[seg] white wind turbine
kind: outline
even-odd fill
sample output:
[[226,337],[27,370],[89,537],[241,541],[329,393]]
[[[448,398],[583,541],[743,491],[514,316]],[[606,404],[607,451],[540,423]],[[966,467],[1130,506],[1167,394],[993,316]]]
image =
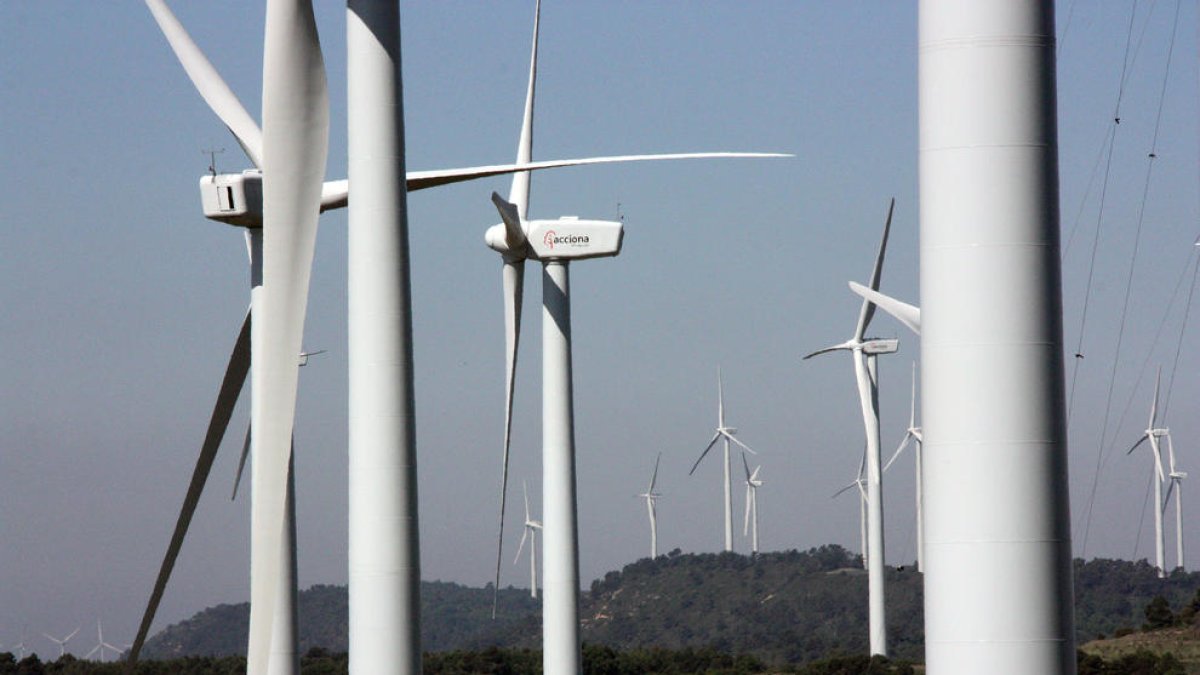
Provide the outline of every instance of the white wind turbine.
[[1162,485],[1165,480],[1161,454],[1160,439],[1165,436],[1169,436],[1169,429],[1157,427],[1157,408],[1161,371],[1161,367],[1156,375],[1155,390],[1150,411],[1148,426],[1141,436],[1126,453],[1130,454],[1145,441],[1149,441],[1152,454],[1153,465],[1154,502],[1156,506],[1154,510],[1155,526],[1155,563],[1159,578],[1165,578],[1166,574],[1164,549],[1165,545],[1163,526],[1163,512],[1165,504],[1163,498]]
[[104,639],[100,620],[98,618],[97,622],[98,642],[83,658],[91,660],[91,657],[98,654],[100,662],[105,660],[105,650],[112,650],[114,657],[122,653],[120,648],[105,641]]
[[1164,500],[1160,508],[1165,512],[1173,492],[1175,497],[1175,510],[1176,522],[1175,526],[1176,542],[1176,560],[1178,568],[1184,568],[1184,557],[1182,505],[1181,500],[1182,482],[1187,476],[1186,472],[1179,471],[1176,466],[1172,439],[1169,433],[1166,435],[1168,452],[1169,484]]
[[864,452],[857,475],[855,480],[847,484],[832,495],[831,499],[839,496],[852,488],[856,488],[860,498],[859,502],[860,508],[860,541],[863,569],[869,568],[868,561],[867,516],[868,495],[865,485],[865,475],[866,455],[864,447]]
[[58,638],[47,633],[42,633],[45,637],[59,646],[59,657],[61,658],[65,653],[65,649],[68,642],[80,631],[81,627],[78,627],[63,638]]
[[[863,300],[854,335],[845,342],[808,354],[804,359],[832,351],[850,351],[853,361],[866,438],[866,487],[868,506],[868,544],[866,554],[869,576],[869,641],[871,654],[887,655],[886,611],[884,597],[884,547],[881,462],[878,402],[878,384],[875,359],[877,355],[896,352],[899,340],[867,338],[866,333],[876,308],[872,302]],[[889,206],[882,237],[870,280],[870,289],[878,290],[895,202],[892,198]]]
[[735,437],[738,429],[725,425],[725,418],[723,396],[723,384],[720,367],[718,370],[718,424],[713,437],[710,442],[698,458],[689,472],[689,476],[693,474],[703,459],[719,440],[723,440],[723,487],[724,529],[725,541],[724,550],[728,552],[733,550],[732,480],[731,469],[730,442],[734,443],[752,454],[758,454],[754,450]]
[[523,487],[525,511],[524,531],[514,560],[514,565],[518,562],[527,538],[530,544],[530,594],[532,598],[538,598],[537,571],[537,532],[543,528],[541,522],[533,519],[530,511],[527,487],[523,481]]
[[917,570],[923,572],[923,551],[924,547],[923,520],[922,469],[922,449],[923,437],[921,429],[915,422],[916,362],[912,366],[912,389],[910,403],[910,420],[903,439],[894,453],[882,469],[885,473],[907,447],[911,441],[915,441],[914,451],[915,461],[915,473],[917,548]]
[[[568,673],[581,671],[578,607],[579,577],[572,388],[569,265],[571,261],[619,255],[624,223],[616,221],[582,220],[572,216],[551,220],[528,220],[530,185],[528,172],[515,173],[507,202],[493,191],[492,200],[503,221],[485,231],[485,244],[502,255],[506,349],[506,394],[496,581],[497,589],[502,550],[513,393],[519,341],[525,260],[541,260],[543,267],[543,491],[544,527],[543,668],[546,673]],[[534,33],[528,84],[516,166],[535,168],[544,163],[531,162],[539,4],[535,5]],[[576,164],[624,161],[732,157],[781,157],[786,155],[763,153],[688,153],[598,158],[572,161]]]
[[658,498],[663,496],[655,491],[658,470],[661,457],[661,451],[656,458],[655,467],[647,491],[636,496],[646,500],[647,511],[649,519],[651,539],[651,560],[656,559],[657,555],[657,535],[656,502]]
[[[299,333],[303,320],[316,219],[318,212],[348,205],[349,181],[320,182],[328,133],[327,105],[320,51],[310,6],[302,2],[269,1],[264,66],[264,126],[271,127],[265,135],[162,0],[145,0],[171,48],[203,99],[233,134],[256,169],[234,174],[205,175],[199,182],[205,217],[248,228],[255,288],[275,278],[276,312],[254,324],[254,344],[292,344],[296,349],[281,349],[270,359],[255,359],[255,372],[263,367],[261,400],[269,402],[254,424],[270,419],[259,434],[271,449],[255,453],[271,455],[256,462],[255,475],[268,483],[252,495],[253,546],[260,551],[287,549],[283,536],[268,524],[290,510],[282,504],[283,468],[290,463],[290,430],[294,406],[296,374],[286,372],[287,354],[299,353]],[[132,656],[137,655],[191,516],[249,366],[251,321],[248,316],[234,351],[173,539]],[[489,165],[456,169],[408,172],[403,176],[408,191],[515,172],[577,165],[657,159],[653,156],[621,156],[547,161],[517,165]],[[253,585],[252,600],[260,609],[253,612],[249,668],[255,673],[263,662],[270,629],[261,612],[270,595],[288,595],[282,566],[286,557],[269,564],[277,570],[266,574],[264,552],[252,564],[255,579],[281,578],[281,588],[273,594],[263,589],[263,581]],[[263,181],[268,174],[265,148],[278,148],[276,180]],[[273,204],[271,221],[288,224],[282,227],[264,227],[264,204]],[[279,256],[262,252],[280,250]]]
[[756,466],[752,473],[749,468],[744,451],[741,455],[743,462],[745,473],[746,494],[745,499],[743,536],[751,535],[751,554],[757,554],[759,544],[757,498],[757,489],[763,485],[763,481],[758,477],[761,466]]

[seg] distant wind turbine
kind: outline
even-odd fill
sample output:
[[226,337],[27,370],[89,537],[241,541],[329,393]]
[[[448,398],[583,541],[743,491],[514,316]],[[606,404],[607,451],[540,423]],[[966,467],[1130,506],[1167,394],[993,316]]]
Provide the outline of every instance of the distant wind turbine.
[[58,645],[60,649],[59,655],[60,659],[65,653],[66,646],[70,639],[74,637],[82,627],[78,627],[63,638],[58,638],[46,633],[42,633],[46,638]]
[[759,544],[757,498],[757,489],[763,485],[763,481],[758,477],[761,466],[756,466],[752,473],[749,468],[744,451],[741,455],[745,471],[746,498],[745,499],[743,536],[751,535],[751,554],[757,554]]
[[1163,515],[1164,503],[1162,489],[1162,485],[1165,480],[1161,454],[1160,439],[1170,433],[1168,429],[1158,427],[1157,411],[1161,373],[1161,366],[1156,376],[1154,396],[1152,400],[1148,425],[1143,434],[1126,453],[1130,454],[1145,441],[1149,441],[1152,454],[1153,465],[1154,502],[1156,506],[1154,510],[1155,526],[1155,556],[1157,573],[1160,578],[1166,577],[1164,548]]
[[[866,488],[868,501],[869,619],[869,645],[871,654],[887,655],[886,607],[884,597],[884,545],[882,483],[876,357],[880,354],[894,353],[898,348],[898,339],[866,338],[866,332],[875,313],[875,306],[870,300],[863,300],[854,334],[849,340],[806,355],[804,359],[834,351],[849,351],[852,357],[867,444],[866,457]],[[878,291],[895,202],[894,197],[890,202],[877,255],[871,275],[869,289]]]
[[538,595],[537,570],[537,541],[538,531],[542,530],[542,525],[540,521],[532,519],[530,508],[527,487],[523,481],[525,513],[524,530],[514,561],[514,565],[518,562],[527,538],[530,543],[530,596],[536,599]]
[[866,455],[865,448],[860,464],[856,479],[843,487],[832,495],[831,499],[839,496],[852,488],[856,488],[860,498],[859,502],[860,508],[860,541],[863,569],[869,568],[868,559],[867,507],[868,503],[868,495],[865,485],[865,475]]
[[733,550],[732,479],[731,472],[730,442],[734,443],[752,454],[758,453],[735,437],[738,429],[726,425],[723,398],[723,384],[720,367],[718,369],[718,424],[714,435],[710,442],[698,458],[689,472],[689,476],[693,474],[704,458],[719,440],[723,441],[723,483],[724,495],[723,504],[724,508],[725,542],[724,550],[728,552]]
[[97,622],[98,642],[85,656],[84,658],[89,660],[98,653],[100,662],[105,660],[105,649],[112,650],[114,656],[118,655],[122,652],[120,648],[105,641],[104,639],[100,620],[98,618]]
[[894,463],[910,442],[915,440],[914,452],[915,460],[916,521],[917,525],[917,570],[923,572],[923,551],[924,547],[923,524],[922,465],[922,448],[923,438],[921,428],[915,424],[916,362],[912,366],[912,390],[910,402],[910,422],[901,443],[883,468],[884,473]]
[[645,499],[649,518],[651,537],[651,560],[657,558],[657,533],[656,510],[656,500],[662,495],[655,492],[656,482],[661,456],[661,451],[657,456],[654,470],[647,491],[636,496]]
[[1169,483],[1167,491],[1160,509],[1166,511],[1173,492],[1175,497],[1175,508],[1176,522],[1175,526],[1176,542],[1176,560],[1178,568],[1184,568],[1183,522],[1181,496],[1182,488],[1182,482],[1188,474],[1177,469],[1176,465],[1172,439],[1169,433],[1166,435],[1169,461],[1168,465],[1169,471],[1168,475]]

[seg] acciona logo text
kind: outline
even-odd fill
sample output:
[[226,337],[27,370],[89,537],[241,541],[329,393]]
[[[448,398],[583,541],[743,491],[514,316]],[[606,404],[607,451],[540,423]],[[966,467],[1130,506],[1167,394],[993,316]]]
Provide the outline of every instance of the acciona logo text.
[[544,245],[549,249],[553,249],[558,245],[567,246],[580,247],[588,245],[590,241],[588,235],[565,234],[560,236],[554,229],[546,232],[543,238]]

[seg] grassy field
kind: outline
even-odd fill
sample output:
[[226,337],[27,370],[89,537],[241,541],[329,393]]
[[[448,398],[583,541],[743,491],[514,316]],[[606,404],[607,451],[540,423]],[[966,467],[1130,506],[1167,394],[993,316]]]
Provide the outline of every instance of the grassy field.
[[1147,632],[1139,632],[1116,638],[1097,640],[1082,645],[1080,649],[1089,654],[1094,654],[1108,661],[1132,654],[1142,650],[1158,654],[1171,653],[1184,664],[1189,674],[1200,675],[1200,626],[1171,628]]

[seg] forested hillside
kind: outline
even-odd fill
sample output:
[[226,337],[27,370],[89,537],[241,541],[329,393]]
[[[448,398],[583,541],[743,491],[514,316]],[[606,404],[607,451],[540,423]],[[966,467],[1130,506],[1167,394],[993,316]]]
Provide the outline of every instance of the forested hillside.
[[[859,557],[835,545],[810,550],[766,553],[751,557],[735,554],[682,554],[676,550],[655,560],[642,559],[595,581],[581,597],[584,642],[626,650],[654,647],[676,649],[712,647],[723,653],[752,655],[769,663],[801,663],[838,654],[858,654],[866,652],[867,582]],[[422,583],[422,643],[427,651],[477,650],[489,647],[539,648],[540,609],[525,589],[501,589],[499,618],[490,619],[492,590],[439,582]],[[1181,606],[1200,589],[1200,573],[1177,573],[1162,581],[1145,562],[1095,560],[1075,563],[1076,626],[1079,643],[1143,624],[1145,605],[1158,594],[1174,606]],[[249,606],[215,606],[163,631],[147,642],[147,658],[243,653]],[[901,659],[923,659],[922,577],[911,567],[887,569],[888,629],[892,653]],[[301,593],[299,606],[301,651],[320,646],[335,652],[346,650],[346,588],[317,585]]]

